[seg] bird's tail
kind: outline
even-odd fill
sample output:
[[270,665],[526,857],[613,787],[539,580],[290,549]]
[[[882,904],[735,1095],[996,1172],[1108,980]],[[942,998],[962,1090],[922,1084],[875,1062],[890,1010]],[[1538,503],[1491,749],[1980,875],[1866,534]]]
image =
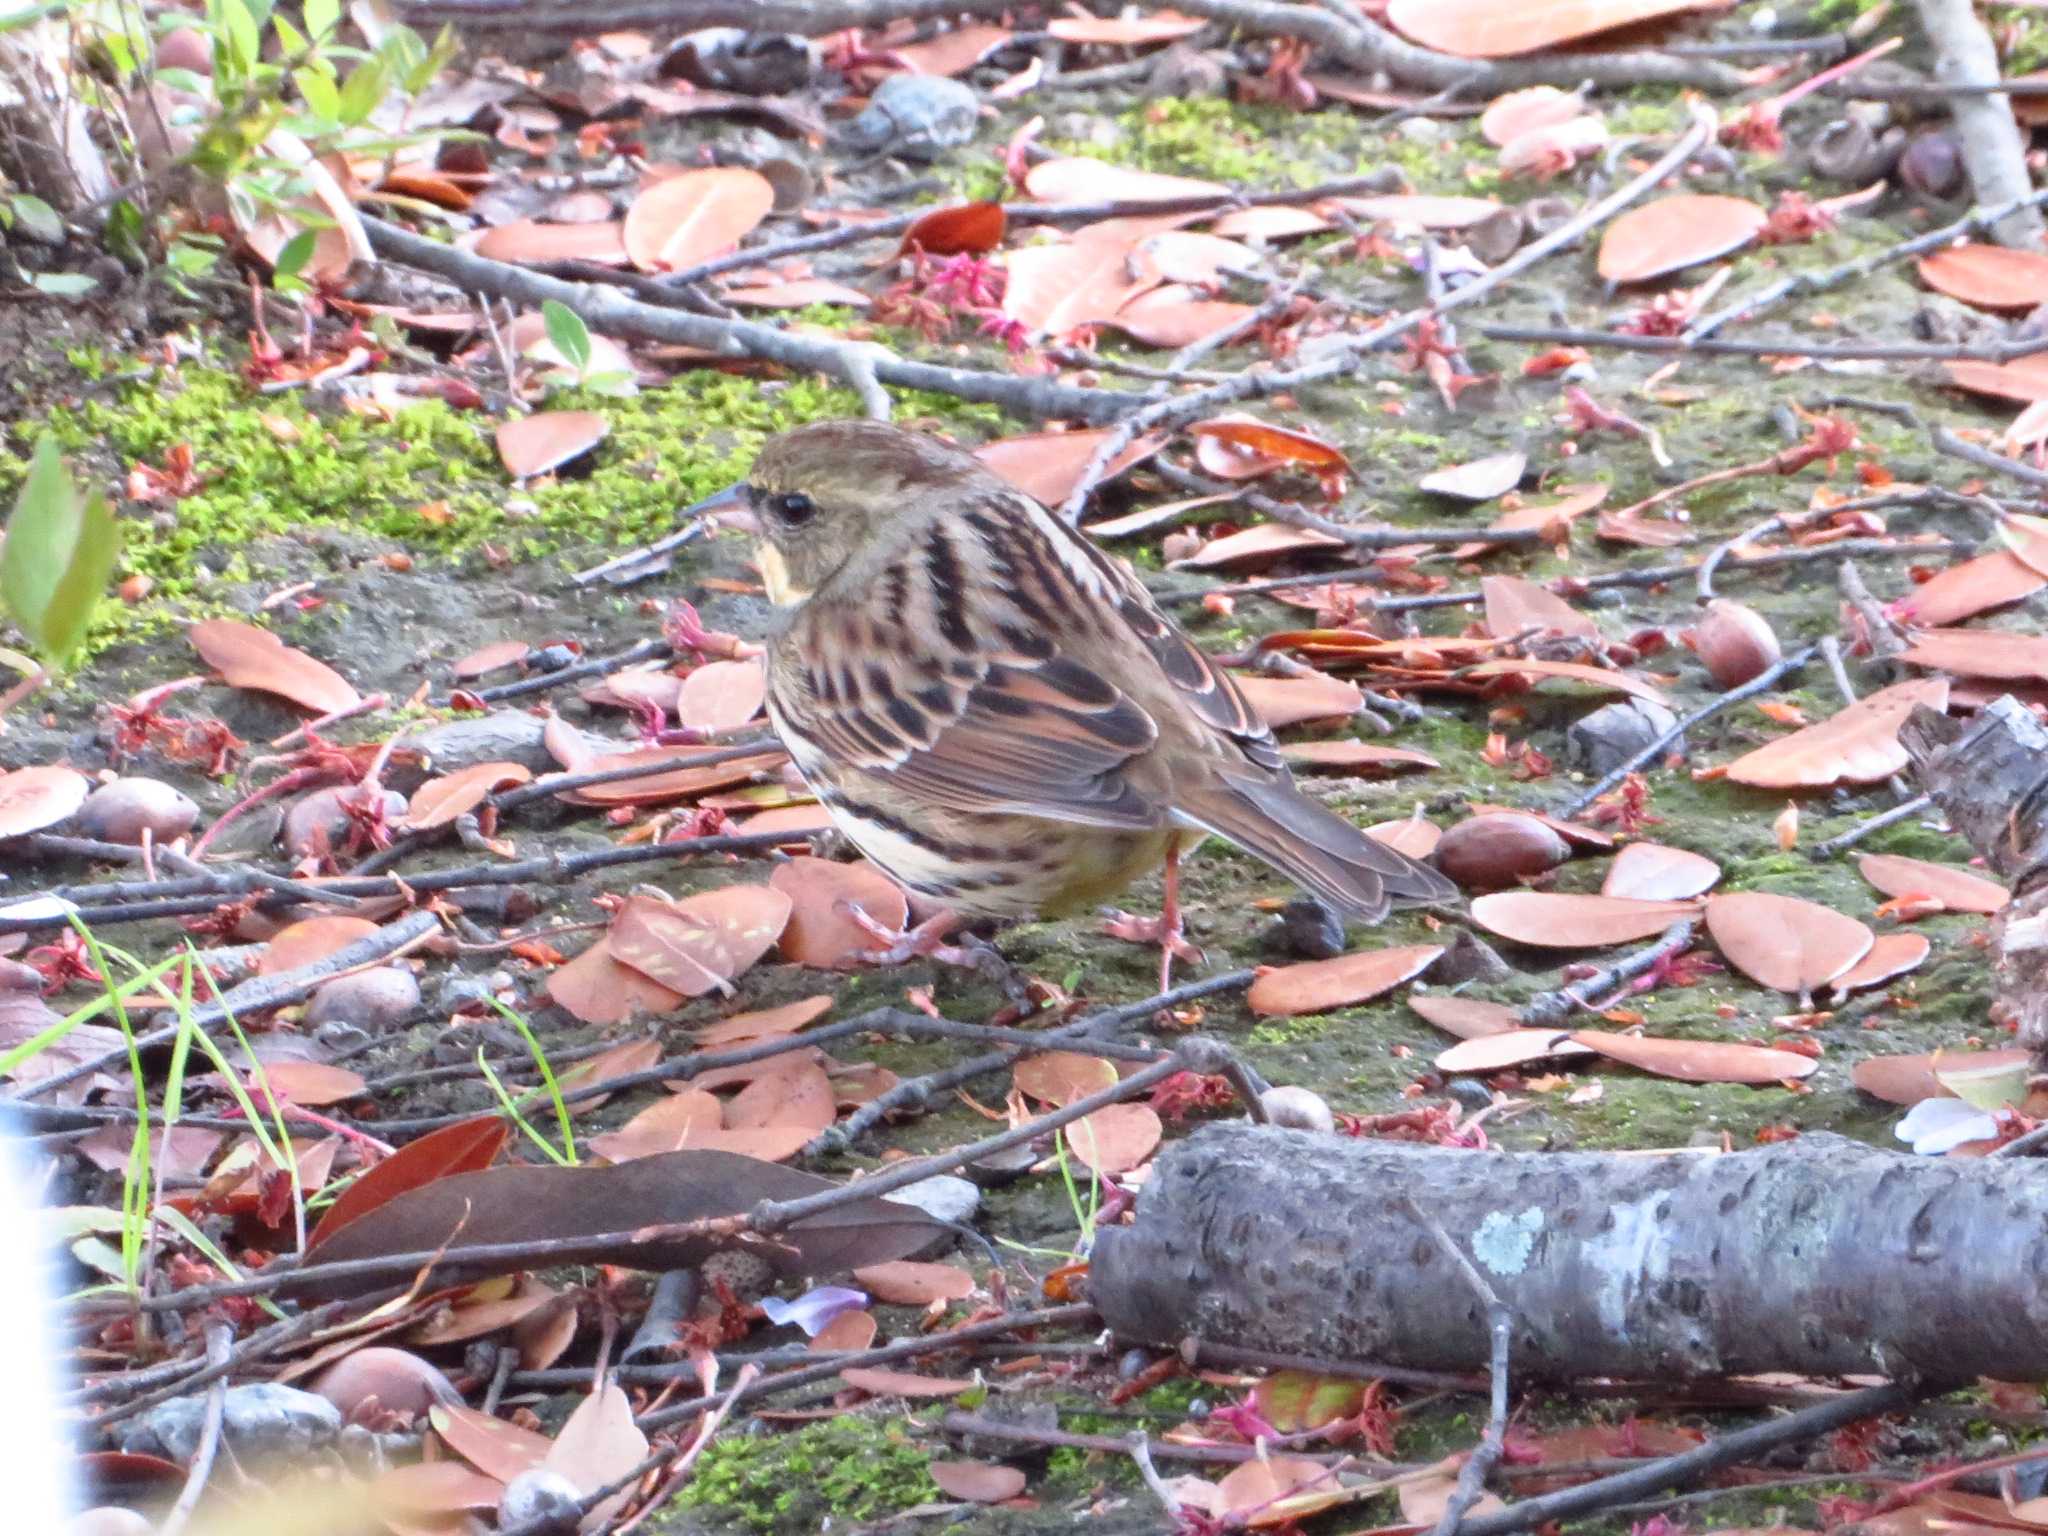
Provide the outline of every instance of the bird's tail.
[[1442,873],[1370,837],[1283,778],[1251,780],[1224,776],[1177,798],[1177,810],[1190,821],[1260,859],[1350,917],[1366,922],[1379,922],[1395,905],[1429,905],[1453,900],[1458,890]]

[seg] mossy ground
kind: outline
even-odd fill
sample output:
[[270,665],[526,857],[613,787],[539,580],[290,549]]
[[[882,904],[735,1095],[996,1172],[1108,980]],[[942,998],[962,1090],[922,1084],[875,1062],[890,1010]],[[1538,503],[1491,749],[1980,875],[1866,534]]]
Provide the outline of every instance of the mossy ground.
[[[227,347],[176,365],[86,348],[73,336],[69,355],[42,358],[35,409],[17,412],[0,465],[0,491],[10,490],[38,430],[48,430],[108,487],[186,444],[206,485],[174,505],[125,506],[125,571],[151,577],[153,594],[98,626],[92,660],[67,693],[52,696],[52,719],[78,727],[99,702],[194,669],[174,630],[197,615],[261,612],[283,637],[398,698],[447,679],[447,663],[489,640],[573,638],[597,654],[651,633],[646,599],[675,591],[703,600],[712,623],[757,634],[766,616],[753,599],[707,593],[705,578],[744,578],[743,552],[726,542],[688,554],[674,577],[643,592],[580,591],[568,572],[669,529],[675,509],[737,477],[762,436],[801,421],[853,412],[851,396],[815,381],[689,373],[629,400],[549,401],[603,411],[612,431],[587,462],[525,487],[508,482],[491,441],[496,416],[426,402],[383,420],[296,395],[256,395]],[[1489,342],[1463,322],[1474,367],[1504,374],[1491,408],[1446,411],[1428,387],[1392,370],[1303,394],[1301,416],[1345,448],[1358,472],[1347,512],[1416,524],[1483,518],[1416,490],[1425,472],[1515,445],[1579,478],[1607,482],[1616,507],[1695,473],[1770,456],[1803,431],[1792,411],[1838,393],[1928,407],[1925,385],[1893,368],[1773,375],[1748,363],[1698,357],[1651,385],[1665,358],[1602,354],[1588,388],[1656,430],[1672,463],[1660,470],[1638,444],[1589,435],[1563,460],[1555,383],[1520,379],[1524,348]],[[1727,1137],[1744,1146],[1766,1127],[1826,1128],[1884,1143],[1895,1113],[1854,1093],[1848,1071],[1865,1054],[1959,1045],[1985,1033],[1986,969],[1972,918],[1925,923],[1936,953],[1917,975],[1843,1009],[1817,1033],[1826,1052],[1807,1092],[1669,1083],[1616,1067],[1523,1082],[1520,1108],[1489,1121],[1490,1135],[1510,1147],[1640,1148]],[[1115,117],[1115,140],[1053,139],[1055,146],[1173,173],[1265,186],[1302,185],[1392,164],[1420,191],[1469,192],[1497,185],[1474,125],[1452,120],[1426,143],[1335,109],[1306,116],[1205,100],[1130,104]],[[937,1439],[906,1418],[872,1410],[714,1444],[686,1494],[653,1530],[775,1531],[883,1520],[937,1496],[925,1470]],[[1230,996],[1205,1003],[1198,1026],[1237,1045],[1268,1078],[1317,1088],[1342,1112],[1385,1114],[1441,1089],[1428,1064],[1443,1041],[1395,996],[1317,1018],[1258,1021]],[[1716,858],[1729,887],[1782,890],[1869,918],[1878,900],[1847,860],[1819,863],[1777,849],[1769,825],[1783,801],[1678,771],[1653,774],[1655,836]],[[1419,798],[1442,821],[1476,798],[1543,809],[1566,797],[1570,776],[1526,784],[1486,761],[1484,708],[1431,698],[1428,715],[1396,738],[1439,758],[1437,773],[1332,790],[1360,820],[1403,815]],[[1866,463],[1911,482],[1937,474],[1923,442],[1886,416],[1854,413],[1869,446],[1833,469],[1738,481],[1686,500],[1693,552],[1829,485],[1851,493]],[[1256,862],[1211,845],[1186,873],[1191,932],[1214,968],[1277,960],[1252,901],[1289,892]],[[1014,962],[1097,1004],[1149,993],[1156,957],[1076,921],[1018,926],[1001,939]],[[988,1511],[953,1530],[1071,1529],[1074,1510],[1105,1499],[1105,1530],[1157,1526],[1124,1461],[1061,1451],[1033,1469],[1044,1516]],[[741,1002],[752,1008],[831,989],[842,1016],[928,986],[952,1016],[985,1017],[1000,1001],[982,984],[922,965],[840,978],[767,965],[747,976]],[[1792,1002],[1726,975],[1632,1000],[1653,1033],[1764,1041]],[[1601,323],[1644,300],[1600,293],[1585,250],[1564,256],[1486,306],[1488,321]],[[1036,1177],[990,1194],[985,1225],[1039,1272],[1081,1236],[1058,1177]],[[1817,566],[1723,581],[1770,618],[1788,647],[1836,630],[1835,595]],[[1892,334],[1925,295],[1887,271],[1786,313],[1796,325],[1827,309],[1842,336]],[[1874,249],[1898,237],[1894,222],[1852,219],[1815,243],[1739,256],[1729,293]],[[1490,570],[1546,577],[1670,561],[1675,552],[1596,545],[1587,518],[1568,553],[1503,554],[1445,573],[1462,589]],[[1594,608],[1612,637],[1687,620],[1691,590],[1622,589]],[[888,1131],[888,1147],[919,1152],[985,1135],[989,1123],[966,1105],[946,1104]],[[1692,764],[1721,763],[1782,729],[1747,706],[1718,715],[1689,741]],[[1545,689],[1509,728],[1563,763],[1562,731],[1591,701]],[[1403,1424],[1402,1455],[1429,1456],[1469,1445],[1474,1423],[1455,1403]],[[898,409],[973,442],[1013,428],[988,410],[905,396]],[[1180,609],[1203,641],[1227,649],[1294,616],[1247,601],[1228,619]],[[1805,799],[1801,834],[1809,844],[1847,829],[1887,800],[1861,792]],[[256,740],[290,728],[283,709],[213,688],[196,702]],[[1486,993],[1516,1001],[1557,984],[1565,954],[1508,950],[1517,976]],[[610,829],[538,821],[509,829],[524,852],[598,845]],[[397,1115],[490,1106],[484,1088],[467,1084],[419,1091],[389,1105]],[[954,1046],[872,1045],[873,1058],[908,1076],[958,1059]],[[1955,842],[1904,823],[1864,848],[1958,859]],[[1390,291],[1405,274],[1347,263],[1342,240],[1325,236],[1325,275]],[[1668,99],[1641,99],[1615,112],[1616,132],[1666,133],[1678,108]],[[1697,667],[1681,653],[1654,660],[1682,708],[1707,697]],[[548,915],[588,921],[592,894],[651,878],[642,870],[590,881]],[[408,1066],[431,1044],[439,1023],[393,1041],[363,1066]],[[1818,668],[1780,695],[1818,717],[1837,703]],[[1368,941],[1419,944],[1443,937],[1422,915],[1401,914]],[[682,890],[742,877],[708,862],[657,877]],[[551,1049],[594,1036],[543,1008],[536,1019]],[[266,595],[313,581],[321,606],[258,608]],[[943,174],[988,196],[993,173],[979,156]],[[671,1045],[722,1005],[702,1002],[661,1026]],[[1881,598],[1906,589],[1903,562],[1868,568]],[[1811,1506],[1760,1497],[1716,1523],[1762,1523],[1770,1505]],[[1186,1408],[1184,1383],[1136,1405],[1163,1415]],[[585,1129],[614,1126],[645,1102],[623,1095]],[[1560,888],[1592,889],[1598,867],[1569,867]],[[16,733],[9,762],[32,760],[35,738]],[[215,811],[230,797],[220,786],[192,785]],[[1976,527],[1928,519],[1924,527],[1972,538]],[[1159,895],[1148,881],[1126,899],[1146,911]],[[1517,201],[1545,189],[1514,182],[1497,189]],[[556,705],[577,720],[589,712],[564,691]],[[1455,629],[1471,616],[1457,610],[1425,626]],[[835,1170],[872,1162],[880,1141]],[[1091,1427],[1078,1396],[1068,1427]]]

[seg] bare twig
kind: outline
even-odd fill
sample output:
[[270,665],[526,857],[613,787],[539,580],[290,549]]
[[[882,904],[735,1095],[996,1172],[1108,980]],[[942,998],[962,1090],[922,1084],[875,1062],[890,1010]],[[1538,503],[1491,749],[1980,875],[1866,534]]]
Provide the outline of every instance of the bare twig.
[[194,1454],[188,1468],[186,1480],[173,1507],[158,1527],[159,1536],[179,1536],[191,1520],[210,1478],[220,1446],[225,1406],[226,1382],[224,1369],[233,1339],[233,1326],[225,1322],[215,1322],[205,1325],[207,1367],[223,1367],[208,1388]]

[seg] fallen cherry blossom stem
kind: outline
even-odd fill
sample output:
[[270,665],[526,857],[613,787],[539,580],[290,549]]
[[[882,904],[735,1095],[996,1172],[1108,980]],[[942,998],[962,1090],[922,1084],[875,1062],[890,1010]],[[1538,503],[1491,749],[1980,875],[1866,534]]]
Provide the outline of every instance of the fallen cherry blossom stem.
[[1817,861],[1829,859],[1889,826],[1928,810],[1932,804],[1932,796],[1921,794],[1912,799],[1870,816],[1848,831],[1817,844],[1808,850],[1808,858]]
[[430,912],[414,912],[314,962],[277,974],[258,977],[234,987],[214,1001],[193,1006],[186,1020],[138,1035],[133,1041],[32,1082],[15,1086],[0,1102],[36,1100],[62,1086],[129,1059],[131,1050],[147,1050],[173,1042],[183,1028],[209,1029],[231,1017],[243,1018],[257,1011],[300,1000],[333,975],[390,958],[426,938],[439,927],[438,919]]
[[1726,324],[1757,319],[1761,313],[1792,297],[1820,293],[1904,260],[1985,230],[2022,209],[2037,208],[2048,201],[2048,186],[1998,205],[1975,209],[1956,221],[1868,255],[1858,257],[1831,268],[1799,272],[1771,284],[1693,323],[1679,339],[1689,343],[1704,339]]
[[1680,719],[1670,728],[1567,803],[1555,814],[1569,820],[1622,782],[1631,773],[1656,760],[1689,729],[1736,704],[1775,688],[1784,676],[1805,666],[1818,652],[1818,645],[1809,645],[1785,657],[1748,682],[1717,695],[1714,699]]
[[1521,1010],[1520,1021],[1525,1027],[1562,1028],[1579,1013],[1595,1008],[1588,997],[1620,988],[1655,969],[1662,962],[1685,951],[1692,943],[1696,925],[1691,917],[1675,921],[1654,943],[1630,954],[1569,985],[1532,998]]

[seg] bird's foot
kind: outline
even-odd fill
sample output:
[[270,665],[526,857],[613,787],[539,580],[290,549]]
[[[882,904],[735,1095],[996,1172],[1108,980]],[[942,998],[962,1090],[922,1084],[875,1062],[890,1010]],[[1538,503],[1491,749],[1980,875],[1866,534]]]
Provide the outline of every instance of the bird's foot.
[[1154,917],[1145,917],[1112,908],[1107,914],[1100,930],[1105,935],[1130,942],[1159,946],[1162,952],[1160,992],[1170,991],[1172,962],[1177,958],[1197,965],[1206,960],[1203,951],[1186,939],[1178,911]]
[[870,916],[856,904],[847,904],[847,914],[860,927],[883,946],[866,957],[875,966],[897,966],[913,959],[928,959],[942,965],[980,972],[1001,989],[1007,1000],[1028,1014],[1037,1007],[1037,995],[1029,978],[1019,971],[990,943],[972,934],[962,935],[959,942],[947,942],[964,919],[957,913],[942,911],[905,930],[894,929]]

